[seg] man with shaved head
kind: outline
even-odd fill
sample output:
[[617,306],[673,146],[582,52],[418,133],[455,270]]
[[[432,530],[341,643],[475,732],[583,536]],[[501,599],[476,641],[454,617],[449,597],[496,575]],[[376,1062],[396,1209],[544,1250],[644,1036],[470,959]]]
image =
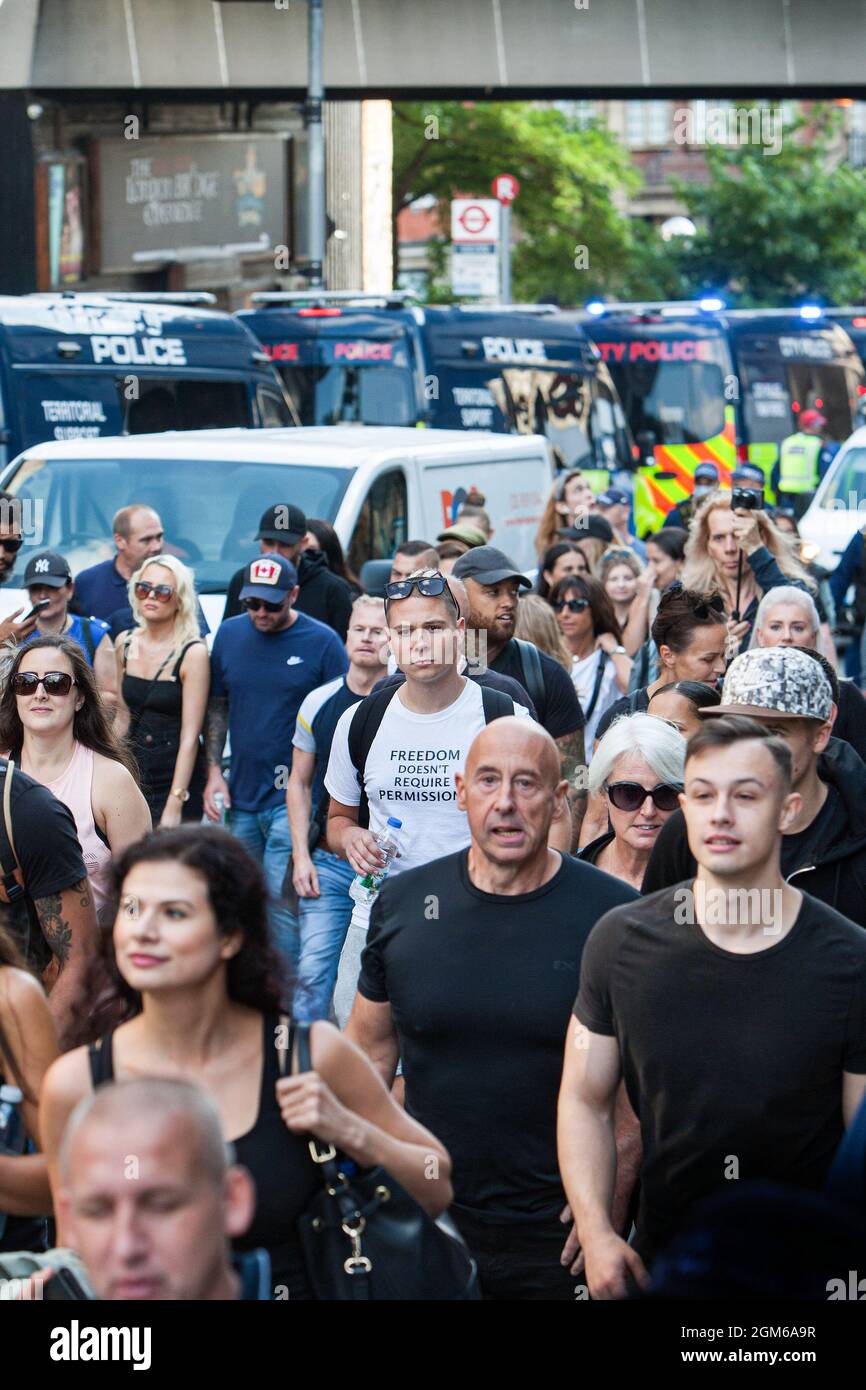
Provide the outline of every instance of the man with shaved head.
[[68,1241],[82,1259],[98,1300],[219,1300],[269,1296],[269,1268],[256,1280],[253,1256],[268,1263],[263,1250],[245,1256],[241,1274],[231,1263],[229,1240],[246,1232],[254,1214],[255,1190],[248,1171],[232,1163],[222,1136],[220,1117],[211,1099],[198,1087],[176,1079],[136,1078],[103,1086],[80,1102],[70,1117],[60,1150],[58,1211]]
[[556,1111],[563,1047],[584,944],[595,922],[609,909],[637,899],[633,889],[597,869],[548,847],[550,823],[567,796],[556,742],[538,723],[504,716],[480,731],[471,743],[462,771],[456,774],[457,806],[468,817],[469,847],[387,879],[374,906],[348,1035],[368,1053],[389,1085],[402,1058],[406,1110],[437,1133],[452,1154],[455,1196],[451,1212],[476,1258],[484,1296],[505,1299],[574,1299],[573,1253],[564,1254],[567,1229],[559,1220],[565,1201],[556,1158]]

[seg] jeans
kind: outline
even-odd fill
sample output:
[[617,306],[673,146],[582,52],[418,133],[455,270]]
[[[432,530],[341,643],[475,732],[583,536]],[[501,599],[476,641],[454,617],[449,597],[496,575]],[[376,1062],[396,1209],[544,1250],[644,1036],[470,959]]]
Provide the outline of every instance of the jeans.
[[482,1297],[487,1300],[524,1300],[575,1301],[585,1276],[574,1276],[560,1262],[560,1256],[571,1226],[560,1223],[555,1215],[526,1222],[505,1222],[485,1221],[463,1209],[452,1206],[449,1213],[463,1236],[477,1265]]
[[300,956],[294,1005],[294,1016],[300,1023],[328,1017],[342,948],[354,905],[348,891],[355,873],[346,861],[323,849],[318,848],[313,851],[312,860],[318,876],[320,897],[300,898]]
[[231,809],[229,813],[228,828],[263,868],[269,895],[269,920],[273,943],[294,976],[297,971],[300,950],[298,917],[286,907],[283,896],[283,884],[291,851],[291,837],[285,804],[281,802],[278,806],[258,812],[253,812]]

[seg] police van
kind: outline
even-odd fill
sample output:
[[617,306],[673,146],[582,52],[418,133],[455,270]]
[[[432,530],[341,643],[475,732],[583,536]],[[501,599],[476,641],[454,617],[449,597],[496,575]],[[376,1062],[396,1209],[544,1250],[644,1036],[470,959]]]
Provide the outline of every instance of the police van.
[[697,301],[590,304],[579,317],[593,338],[615,382],[642,459],[634,492],[635,522],[640,536],[658,528],[669,510],[693,491],[695,466],[700,462],[713,462],[723,484],[729,484],[736,461],[751,461],[763,469],[767,499],[773,501],[773,485],[781,441],[796,430],[800,411],[817,407],[828,419],[830,436],[840,441],[849,435],[856,419],[857,405],[865,389],[863,367],[847,332],[813,305],[787,310],[729,310],[715,297]]
[[30,445],[45,441],[209,427],[285,425],[292,423],[291,410],[278,377],[251,333],[231,315],[203,307],[217,302],[211,294],[68,293],[0,297],[0,467]]
[[534,540],[553,475],[549,448],[544,438],[392,427],[335,430],[326,427],[194,431],[52,442],[29,447],[0,474],[0,485],[20,500],[24,544],[17,557],[15,574],[0,592],[0,612],[9,613],[25,600],[18,591],[29,555],[45,547],[65,555],[74,574],[113,555],[111,523],[115,510],[134,501],[154,506],[163,521],[167,550],[192,568],[211,630],[221,619],[228,584],[235,571],[259,552],[256,536],[261,514],[272,504],[293,503],[308,516],[333,523],[353,570],[359,571],[367,560],[388,560],[402,540],[421,538],[432,540],[447,526],[470,487],[483,492],[494,531],[493,540],[524,571],[535,568]]
[[560,467],[583,466],[597,490],[607,485],[611,470],[633,467],[632,450],[619,400],[608,370],[581,325],[552,306],[419,306],[404,292],[380,295],[345,292],[253,294],[254,308],[236,316],[251,329],[278,370],[302,424],[392,424],[547,436]]

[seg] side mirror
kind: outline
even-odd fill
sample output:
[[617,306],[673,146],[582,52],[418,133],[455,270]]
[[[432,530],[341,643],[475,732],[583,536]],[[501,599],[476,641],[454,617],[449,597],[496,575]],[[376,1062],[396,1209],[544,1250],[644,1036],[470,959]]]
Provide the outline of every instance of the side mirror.
[[385,587],[391,572],[391,560],[367,560],[361,567],[359,578],[363,591],[373,597],[384,598],[385,594]]

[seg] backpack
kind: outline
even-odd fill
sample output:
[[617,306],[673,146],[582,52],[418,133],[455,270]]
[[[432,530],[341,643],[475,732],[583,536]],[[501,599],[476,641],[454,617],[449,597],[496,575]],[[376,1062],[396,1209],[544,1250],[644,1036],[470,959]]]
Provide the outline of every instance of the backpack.
[[[361,793],[358,824],[365,829],[369,826],[369,809],[364,787],[364,779],[366,760],[390,702],[398,693],[400,686],[387,686],[362,700],[355,710],[348,732],[348,747],[350,758],[358,777]],[[502,692],[491,687],[480,686],[485,725],[496,719],[514,714],[515,706],[511,698]]]
[[517,648],[521,667],[522,681],[537,711],[544,707],[545,697],[545,687],[541,659],[537,647],[532,643],[523,639],[514,638],[513,640]]

